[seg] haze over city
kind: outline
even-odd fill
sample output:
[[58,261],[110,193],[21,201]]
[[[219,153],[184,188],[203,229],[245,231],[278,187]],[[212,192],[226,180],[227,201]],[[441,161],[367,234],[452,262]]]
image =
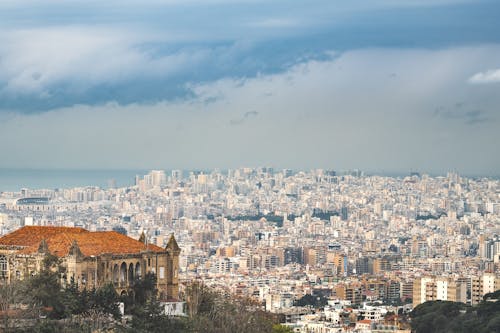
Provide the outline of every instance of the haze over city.
[[64,1],[1,1],[0,9],[0,148],[3,154],[0,168],[163,169],[227,168],[267,165],[297,169],[324,168],[403,172],[411,170],[443,174],[450,170],[473,175],[498,175],[500,155],[496,153],[500,135],[498,117],[500,69],[499,3],[494,1],[351,1],[342,3],[333,1],[173,1]]
[[267,0],[0,0],[0,331],[7,333],[49,332],[180,333],[500,333],[500,2],[495,0]]

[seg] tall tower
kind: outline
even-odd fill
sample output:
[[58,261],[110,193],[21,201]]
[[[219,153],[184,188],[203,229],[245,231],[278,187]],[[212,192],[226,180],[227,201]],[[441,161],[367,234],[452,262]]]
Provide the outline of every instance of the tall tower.
[[167,299],[178,299],[179,289],[179,257],[181,250],[177,243],[173,234],[172,233],[166,247],[167,255]]

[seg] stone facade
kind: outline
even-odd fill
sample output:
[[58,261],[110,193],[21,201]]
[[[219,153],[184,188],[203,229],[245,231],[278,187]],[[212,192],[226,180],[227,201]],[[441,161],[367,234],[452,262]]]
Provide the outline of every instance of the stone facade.
[[157,280],[157,284],[160,300],[177,300],[179,291],[179,279],[178,274],[180,249],[173,235],[165,248],[146,243],[145,236],[139,241],[115,232],[92,232],[79,228],[49,227],[29,227],[22,228],[0,238],[0,283],[9,283],[15,280],[21,280],[31,275],[37,274],[43,267],[43,261],[47,254],[52,254],[60,258],[61,276],[61,281],[63,285],[74,282],[81,288],[91,289],[100,287],[107,283],[112,283],[119,294],[128,294],[132,292],[132,286],[135,280],[143,278],[148,273],[155,273]]

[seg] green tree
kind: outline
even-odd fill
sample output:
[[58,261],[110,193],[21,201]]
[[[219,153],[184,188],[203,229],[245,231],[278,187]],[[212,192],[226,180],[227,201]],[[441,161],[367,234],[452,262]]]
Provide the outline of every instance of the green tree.
[[99,316],[104,317],[111,315],[116,319],[120,318],[120,314],[117,303],[119,299],[114,288],[111,284],[107,284],[96,290],[80,289],[78,285],[74,282],[74,278],[64,289],[60,284],[59,275],[61,271],[58,258],[49,254],[43,259],[43,267],[40,273],[27,279],[23,283],[23,302],[31,306],[34,311],[42,314],[46,313],[49,318],[56,319],[66,318],[73,315],[88,316],[92,315],[94,317]]
[[304,306],[321,307],[326,305],[327,304],[327,300],[325,297],[321,296],[314,296],[310,294],[307,294],[295,302],[295,305],[300,306]]
[[120,319],[121,315],[118,306],[119,297],[116,291],[111,283],[107,283],[102,287],[96,290],[91,298],[92,307],[103,313],[112,315],[116,319]]
[[20,284],[16,282],[9,284],[0,284],[0,314],[2,321],[3,330],[7,332],[9,330],[10,322],[10,315],[9,311],[11,310],[13,305],[14,305],[18,302],[20,298],[21,292]]
[[133,286],[133,297],[127,297],[131,310],[132,315],[131,332],[142,332],[146,333],[167,332],[187,332],[187,327],[185,321],[168,317],[165,313],[164,308],[157,297],[156,281],[156,277],[154,273],[149,273],[142,279],[136,280]]
[[[140,305],[136,305],[134,308],[132,323],[133,332],[155,333],[166,332],[180,332],[183,327],[181,323],[175,323],[165,315],[164,310],[155,295],[153,295],[147,299],[145,303]],[[176,326],[176,330],[172,329]]]
[[45,311],[50,317],[59,319],[65,317],[66,313],[66,310],[63,299],[64,299],[60,284],[59,283],[58,274],[49,270],[42,270],[40,273],[27,280],[24,289],[25,301],[34,308],[40,310]]
[[272,333],[293,333],[293,329],[287,326],[282,325],[278,324],[274,324],[272,328]]
[[50,253],[47,253],[44,258],[42,262],[43,270],[59,271],[60,269],[60,259],[56,256]]
[[130,301],[134,304],[139,305],[143,305],[150,299],[154,296],[156,296],[157,292],[156,286],[157,280],[155,273],[148,272],[143,279],[139,279],[135,280],[132,288],[133,292],[133,299]]
[[235,332],[244,333],[252,333],[257,332],[268,333],[272,333],[273,325],[277,323],[277,318],[261,309],[261,305],[248,298],[236,298],[232,295],[221,293],[206,287],[203,284],[195,283],[186,287],[186,298],[188,309],[189,318],[188,322],[190,331],[196,333],[231,333]]
[[73,279],[71,281],[61,293],[61,298],[65,311],[66,316],[74,314],[79,314],[83,313],[86,309],[87,305],[86,295],[82,295]]
[[500,313],[495,316],[491,317],[486,326],[486,330],[489,332],[500,332]]

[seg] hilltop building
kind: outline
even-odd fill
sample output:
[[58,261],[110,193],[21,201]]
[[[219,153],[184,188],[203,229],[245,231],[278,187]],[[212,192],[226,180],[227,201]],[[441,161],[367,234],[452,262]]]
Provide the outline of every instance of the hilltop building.
[[15,280],[20,280],[36,274],[42,269],[45,256],[49,253],[58,257],[62,266],[61,281],[63,285],[74,281],[79,287],[88,289],[97,288],[107,283],[112,283],[119,294],[129,294],[132,290],[132,286],[135,280],[143,278],[149,272],[156,274],[157,284],[160,300],[177,300],[179,291],[178,278],[180,248],[172,234],[165,249],[148,243],[143,235],[139,241],[114,231],[96,232],[91,232],[81,228],[33,226],[26,226],[0,238],[0,283],[9,283]]

